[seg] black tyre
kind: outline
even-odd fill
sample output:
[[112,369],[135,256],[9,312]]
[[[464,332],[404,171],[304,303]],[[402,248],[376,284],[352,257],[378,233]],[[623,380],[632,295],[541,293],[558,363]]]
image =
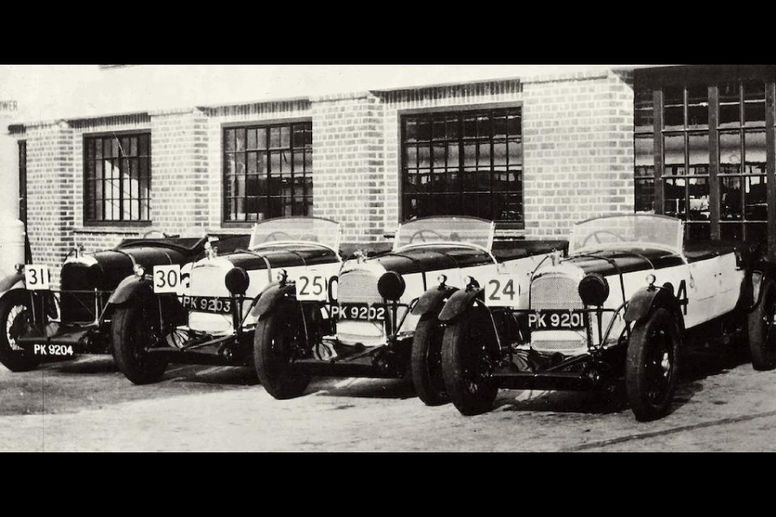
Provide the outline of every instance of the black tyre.
[[16,339],[24,330],[30,317],[29,299],[27,294],[22,291],[13,291],[8,293],[0,299],[0,362],[11,371],[18,372],[33,370],[38,366],[40,359],[26,351],[16,344]]
[[258,323],[254,337],[254,363],[259,380],[269,394],[276,399],[287,399],[299,396],[304,392],[310,380],[310,376],[294,367],[293,360],[295,350],[303,341],[305,335],[299,305],[295,304],[283,304],[264,316]]
[[415,330],[414,335],[411,354],[411,374],[413,385],[418,396],[427,406],[435,406],[444,404],[449,401],[445,388],[442,373],[442,367],[441,352],[444,329],[440,324],[435,315],[426,315],[422,316]]
[[450,399],[458,410],[465,415],[475,415],[491,410],[498,391],[498,384],[490,375],[490,366],[492,358],[490,341],[494,339],[492,323],[484,311],[475,309],[469,311],[447,326],[444,333],[442,348],[442,367],[445,389]]
[[676,385],[681,339],[677,324],[669,311],[663,308],[658,308],[647,319],[635,325],[627,349],[625,379],[627,396],[632,410],[637,420],[642,421],[654,420],[665,415],[670,407]]
[[130,303],[116,308],[112,316],[111,331],[114,356],[119,369],[133,384],[145,384],[158,381],[166,371],[167,361],[150,355],[147,350],[157,344],[158,338],[154,329],[151,324],[151,314],[147,315],[140,304]]
[[748,335],[753,367],[757,370],[770,370],[776,367],[776,327],[776,290],[776,282],[768,278],[763,284],[761,302],[748,316]]

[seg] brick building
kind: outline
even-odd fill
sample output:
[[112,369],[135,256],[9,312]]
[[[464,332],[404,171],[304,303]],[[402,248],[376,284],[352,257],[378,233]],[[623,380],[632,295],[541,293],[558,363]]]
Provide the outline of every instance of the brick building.
[[208,105],[200,105],[17,123],[8,128],[18,143],[23,203],[33,259],[56,267],[72,247],[80,244],[88,251],[113,246],[122,238],[155,230],[178,234],[195,227],[240,232],[262,219],[286,215],[317,215],[343,222],[346,241],[364,243],[383,240],[403,219],[434,214],[466,214],[497,220],[497,236],[535,238],[564,236],[575,221],[608,213],[647,211],[674,215],[688,221],[690,236],[770,241],[770,251],[776,250],[776,184],[774,174],[774,67],[767,66],[693,67],[599,67],[589,70],[481,80]]

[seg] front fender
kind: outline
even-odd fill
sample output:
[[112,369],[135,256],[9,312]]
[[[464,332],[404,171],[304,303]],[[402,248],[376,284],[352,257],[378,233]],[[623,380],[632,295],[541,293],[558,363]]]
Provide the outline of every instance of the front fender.
[[444,304],[444,300],[450,297],[450,295],[459,289],[449,286],[441,286],[430,289],[423,293],[414,307],[411,314],[420,316],[429,313],[438,313],[442,308]]
[[108,305],[120,305],[141,296],[147,295],[153,293],[150,280],[145,277],[138,277],[133,275],[125,278],[120,282],[108,300]]
[[257,319],[273,310],[283,298],[295,295],[295,286],[291,284],[281,284],[277,281],[268,285],[259,295],[259,299],[255,306],[251,311],[251,316]]
[[441,322],[447,322],[451,321],[467,310],[473,303],[476,298],[482,299],[484,295],[484,288],[480,288],[469,290],[458,290],[452,294],[442,309],[438,317]]
[[24,274],[17,272],[0,279],[0,293],[4,293],[4,292],[9,290],[20,282],[23,284],[19,287],[24,287]]
[[642,321],[650,315],[655,309],[663,307],[668,309],[677,319],[681,329],[683,329],[683,319],[681,315],[680,305],[679,301],[670,290],[659,286],[655,286],[651,288],[647,287],[642,289],[635,293],[628,303],[625,311],[624,318],[625,322],[638,322]]

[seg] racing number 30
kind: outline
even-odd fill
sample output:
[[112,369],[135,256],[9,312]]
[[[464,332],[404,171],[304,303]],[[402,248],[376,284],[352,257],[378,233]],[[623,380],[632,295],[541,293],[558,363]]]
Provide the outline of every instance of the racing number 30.
[[153,273],[154,283],[153,285],[155,293],[174,293],[178,291],[180,282],[180,265],[161,265],[159,266],[154,266]]

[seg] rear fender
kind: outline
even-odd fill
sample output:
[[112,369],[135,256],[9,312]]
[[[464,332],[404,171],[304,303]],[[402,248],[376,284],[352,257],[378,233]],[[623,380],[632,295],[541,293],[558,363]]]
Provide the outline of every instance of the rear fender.
[[428,313],[439,313],[444,306],[446,301],[452,294],[458,290],[457,288],[448,286],[439,286],[428,290],[422,294],[418,301],[415,305],[412,310],[413,315],[421,316]]
[[677,321],[680,331],[684,331],[684,324],[680,302],[669,289],[657,286],[646,287],[636,292],[629,301],[626,308],[624,316],[625,321],[631,323],[637,323],[643,321],[647,318],[658,308],[666,308],[672,313]]
[[147,297],[153,295],[153,290],[151,280],[145,277],[139,277],[135,275],[131,275],[122,280],[111,295],[108,301],[108,305],[114,306],[121,305],[142,297]]
[[483,300],[484,294],[484,288],[478,288],[470,290],[460,290],[456,291],[451,295],[439,314],[438,319],[445,323],[453,320],[465,312],[469,307],[473,305],[475,299],[479,298]]
[[258,300],[250,314],[251,319],[258,320],[258,319],[274,310],[283,299],[288,298],[295,299],[295,285],[291,284],[281,284],[277,281],[268,285],[259,295]]

